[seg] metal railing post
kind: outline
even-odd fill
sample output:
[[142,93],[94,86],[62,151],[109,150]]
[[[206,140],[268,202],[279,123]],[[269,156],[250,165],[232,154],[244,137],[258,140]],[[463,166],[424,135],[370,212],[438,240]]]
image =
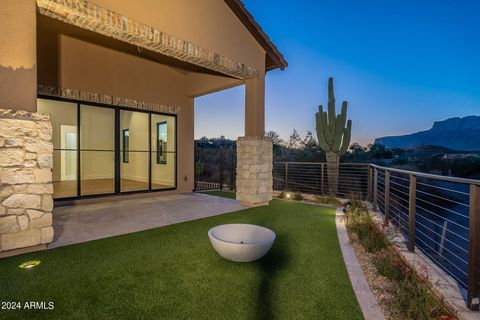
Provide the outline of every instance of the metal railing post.
[[321,195],[324,195],[324,165],[326,164],[322,163],[321,164]]
[[285,192],[288,191],[288,162],[285,162],[285,177],[284,190]]
[[480,303],[480,261],[479,263],[480,255],[480,185],[470,184],[470,192],[469,225],[469,232],[468,275],[468,281],[467,304],[470,309],[478,312]]
[[372,169],[369,164],[368,168],[368,172],[367,179],[368,179],[367,186],[367,198],[366,200],[371,202],[372,200]]
[[390,172],[387,170],[385,170],[385,176],[384,174],[385,179],[384,186],[384,211],[385,221],[388,221],[390,218]]
[[415,244],[416,222],[416,175],[410,175],[409,178],[409,231],[408,242],[407,247],[410,252],[414,252],[415,248]]
[[374,170],[374,185],[373,202],[373,206],[375,211],[379,210],[378,209],[378,170],[376,167]]

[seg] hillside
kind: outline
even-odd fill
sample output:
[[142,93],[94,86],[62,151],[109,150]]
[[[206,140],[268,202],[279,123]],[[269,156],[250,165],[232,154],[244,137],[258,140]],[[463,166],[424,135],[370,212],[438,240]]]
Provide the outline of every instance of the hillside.
[[375,140],[375,143],[383,144],[386,148],[413,148],[422,145],[435,145],[457,150],[476,151],[480,151],[480,116],[469,116],[461,118],[459,117],[450,118],[443,121],[436,121],[431,129],[414,133],[407,135],[382,137]]

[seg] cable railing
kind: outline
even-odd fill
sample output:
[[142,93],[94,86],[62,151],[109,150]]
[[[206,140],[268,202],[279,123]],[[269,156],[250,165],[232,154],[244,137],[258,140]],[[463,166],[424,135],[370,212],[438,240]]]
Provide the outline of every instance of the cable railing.
[[279,191],[360,199],[371,202],[375,210],[379,211],[385,220],[394,225],[403,236],[409,251],[419,250],[454,279],[465,294],[468,307],[473,310],[478,310],[480,291],[480,180],[476,180],[428,174],[367,164],[340,163],[335,171],[325,163],[287,162],[273,162],[273,190]]

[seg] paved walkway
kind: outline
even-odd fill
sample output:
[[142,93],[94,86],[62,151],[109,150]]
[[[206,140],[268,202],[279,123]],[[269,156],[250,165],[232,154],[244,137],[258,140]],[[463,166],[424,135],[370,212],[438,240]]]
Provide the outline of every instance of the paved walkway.
[[238,201],[230,199],[197,193],[188,193],[172,195],[161,195],[137,199],[130,199],[100,203],[61,207],[56,207],[53,214],[55,235],[54,240],[47,248],[53,248],[129,233],[212,216],[244,209]]

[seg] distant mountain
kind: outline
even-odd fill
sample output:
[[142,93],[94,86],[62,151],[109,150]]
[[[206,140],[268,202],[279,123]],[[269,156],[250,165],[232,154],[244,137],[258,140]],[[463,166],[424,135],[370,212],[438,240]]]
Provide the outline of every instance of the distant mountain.
[[382,144],[388,148],[413,148],[422,145],[433,145],[440,146],[456,150],[475,151],[480,151],[480,116],[468,116],[462,118],[458,117],[450,118],[443,121],[436,121],[431,129],[414,133],[409,135],[381,137],[376,139],[374,143]]

